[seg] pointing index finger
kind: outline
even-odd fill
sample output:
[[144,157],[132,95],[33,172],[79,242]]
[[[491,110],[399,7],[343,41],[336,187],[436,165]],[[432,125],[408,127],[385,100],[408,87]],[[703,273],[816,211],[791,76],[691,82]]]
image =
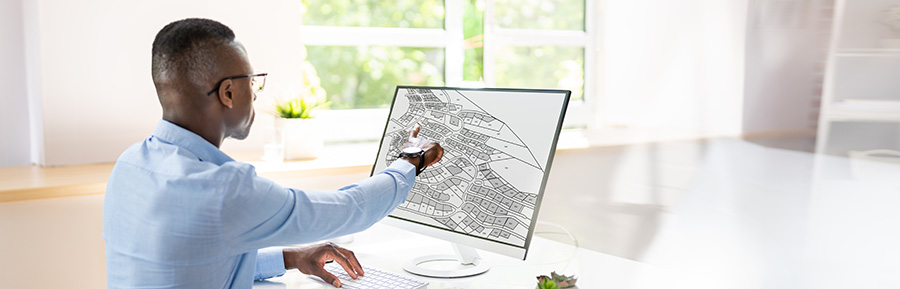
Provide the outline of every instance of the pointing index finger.
[[418,133],[419,133],[421,127],[418,125],[416,125],[414,129],[410,132],[410,136],[409,137],[410,139],[414,139],[418,137]]

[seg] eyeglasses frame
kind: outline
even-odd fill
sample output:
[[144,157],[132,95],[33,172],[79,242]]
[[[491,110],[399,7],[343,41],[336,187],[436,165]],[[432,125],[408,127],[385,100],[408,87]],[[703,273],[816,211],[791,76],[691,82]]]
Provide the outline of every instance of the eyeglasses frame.
[[225,80],[231,80],[245,78],[251,78],[261,76],[263,76],[263,83],[259,91],[261,91],[264,86],[265,82],[265,77],[269,74],[267,73],[258,73],[254,74],[242,75],[226,77],[219,81],[216,85],[211,91],[207,93],[208,96],[211,95],[219,90],[222,84]]

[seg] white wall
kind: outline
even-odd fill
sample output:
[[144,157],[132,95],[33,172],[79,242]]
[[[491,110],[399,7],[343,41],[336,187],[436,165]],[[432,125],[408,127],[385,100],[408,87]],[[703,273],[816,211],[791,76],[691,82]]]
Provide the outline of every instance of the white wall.
[[748,133],[781,132],[801,132],[814,130],[817,120],[818,101],[821,97],[827,45],[827,37],[830,23],[823,13],[832,11],[822,8],[829,7],[831,0],[781,1],[751,0],[750,21],[747,32],[746,79],[744,107],[743,130]]
[[[42,124],[37,131],[39,141],[34,144],[37,162],[46,165],[64,165],[114,161],[124,149],[148,136],[162,115],[150,75],[151,46],[156,33],[165,25],[173,21],[190,17],[203,17],[215,19],[231,27],[247,48],[254,66],[259,70],[272,73],[266,89],[273,89],[299,78],[299,59],[294,52],[300,47],[296,35],[299,22],[300,2],[287,0],[259,3],[231,0],[226,1],[176,0],[132,2],[104,0],[69,1],[61,0],[37,0],[26,5],[34,5],[32,13],[25,13],[25,23],[35,23],[26,38],[32,37],[34,45],[27,53],[35,55],[28,68],[35,72],[30,97],[36,101],[37,122]],[[226,141],[225,151],[257,150],[262,146],[264,135],[257,130],[247,142]],[[259,109],[258,122],[266,123],[265,109]]]
[[604,82],[602,106],[599,111],[606,123],[616,126],[690,130],[702,135],[734,135],[740,133],[743,92],[744,37],[746,26],[747,0],[680,0],[605,0],[604,5],[605,13],[601,20],[603,44],[602,60]]
[[0,166],[18,166],[30,164],[30,146],[28,111],[28,100],[26,90],[26,76],[24,28],[22,0],[1,0],[0,5],[0,56],[0,85],[3,91],[0,107],[0,153]]

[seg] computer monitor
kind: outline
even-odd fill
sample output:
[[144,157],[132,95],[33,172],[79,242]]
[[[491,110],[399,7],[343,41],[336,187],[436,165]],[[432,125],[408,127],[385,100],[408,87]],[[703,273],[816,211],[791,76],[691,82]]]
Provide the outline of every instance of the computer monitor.
[[[480,274],[490,269],[473,248],[489,251],[525,260],[528,251],[550,168],[571,92],[566,90],[553,90],[484,88],[480,89],[440,87],[397,86],[372,174],[381,171],[398,158],[402,145],[409,139],[409,131],[419,124],[421,128],[418,136],[438,143],[445,149],[442,160],[421,172],[405,202],[396,208],[384,221],[391,225],[452,242],[457,254],[453,256],[424,256],[408,262],[404,269],[415,274],[436,277],[460,277]],[[455,265],[445,270],[435,269],[423,264],[440,260],[453,260]]]

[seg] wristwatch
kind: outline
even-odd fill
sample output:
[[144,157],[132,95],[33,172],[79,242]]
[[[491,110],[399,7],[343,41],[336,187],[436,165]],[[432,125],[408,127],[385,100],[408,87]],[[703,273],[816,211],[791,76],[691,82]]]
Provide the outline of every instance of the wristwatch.
[[419,164],[418,168],[416,172],[417,177],[425,168],[424,153],[426,152],[422,148],[416,147],[405,147],[401,152],[399,156],[401,158],[419,158]]

